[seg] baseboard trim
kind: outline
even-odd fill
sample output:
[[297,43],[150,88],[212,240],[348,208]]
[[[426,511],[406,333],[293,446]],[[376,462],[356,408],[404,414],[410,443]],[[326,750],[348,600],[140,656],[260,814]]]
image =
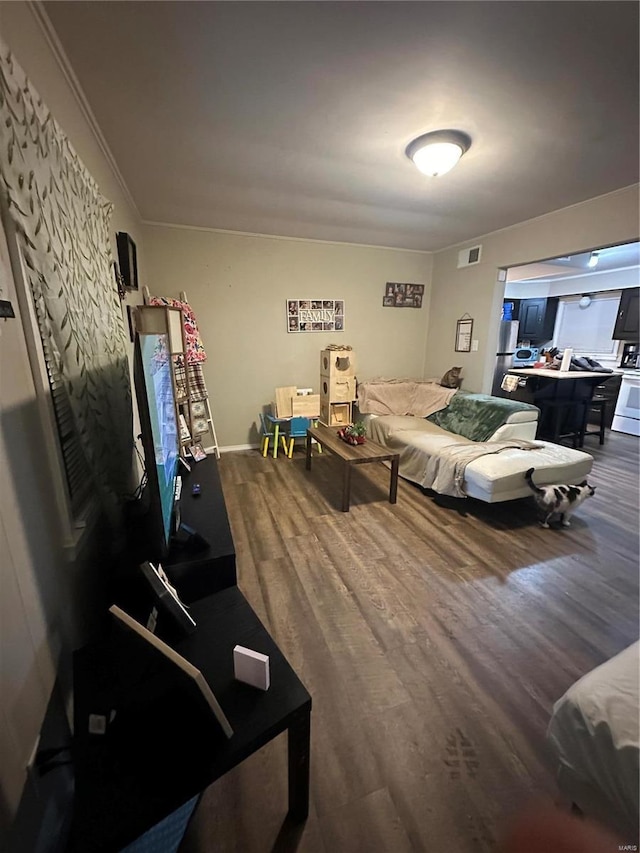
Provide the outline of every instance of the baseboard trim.
[[[236,445],[220,447],[218,449],[221,454],[229,452],[249,450],[257,450],[260,446],[256,444],[242,444],[240,445]],[[206,453],[210,454],[214,453],[214,446],[210,447],[204,447]]]

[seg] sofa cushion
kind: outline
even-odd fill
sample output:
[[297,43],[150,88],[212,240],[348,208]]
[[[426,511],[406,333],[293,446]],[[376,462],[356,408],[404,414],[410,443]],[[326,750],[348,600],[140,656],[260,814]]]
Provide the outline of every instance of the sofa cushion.
[[513,422],[509,421],[497,429],[495,433],[490,437],[489,441],[500,441],[512,439],[524,439],[533,441],[536,437],[537,431],[537,420],[531,420],[523,422]]
[[488,441],[498,428],[508,421],[514,423],[516,417],[522,418],[521,422],[537,419],[539,411],[536,407],[526,403],[480,394],[459,391],[450,401],[446,408],[429,415],[428,420],[448,431],[474,441]]
[[410,415],[418,417],[425,417],[445,407],[457,392],[455,388],[443,388],[435,381],[373,379],[365,382],[359,382],[357,386],[357,401],[360,414],[393,415]]

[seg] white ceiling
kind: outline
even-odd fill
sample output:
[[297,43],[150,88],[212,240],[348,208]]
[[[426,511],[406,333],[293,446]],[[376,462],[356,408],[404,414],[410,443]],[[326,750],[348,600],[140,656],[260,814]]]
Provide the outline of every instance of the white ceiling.
[[[49,2],[44,5],[144,220],[262,233],[429,250],[439,249],[639,181],[638,3],[630,2],[226,2]],[[436,179],[422,176],[404,155],[406,144],[421,133],[440,128],[457,128],[470,134],[473,146],[451,173]]]
[[[604,272],[623,270],[633,270],[634,282],[640,287],[640,243],[632,242],[616,246],[595,249],[591,251],[509,268],[507,272],[507,281],[511,282],[520,281],[528,282],[565,279],[589,275],[596,276]],[[595,267],[589,267],[589,261],[593,252],[597,252],[598,262]]]

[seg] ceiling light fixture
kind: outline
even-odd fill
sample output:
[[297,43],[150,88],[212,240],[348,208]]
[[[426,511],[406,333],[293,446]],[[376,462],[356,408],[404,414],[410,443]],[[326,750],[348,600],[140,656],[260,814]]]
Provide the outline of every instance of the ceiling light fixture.
[[590,268],[594,268],[598,265],[599,259],[599,252],[595,251],[592,251],[588,260],[587,265]]
[[406,154],[421,172],[432,177],[443,175],[452,169],[471,145],[471,138],[465,133],[455,130],[439,130],[422,135],[410,143],[406,149]]

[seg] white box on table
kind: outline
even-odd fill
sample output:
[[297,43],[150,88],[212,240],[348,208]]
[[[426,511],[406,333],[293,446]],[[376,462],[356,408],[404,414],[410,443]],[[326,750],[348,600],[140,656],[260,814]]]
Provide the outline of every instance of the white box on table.
[[270,685],[270,676],[269,657],[263,654],[236,644],[233,650],[234,666],[234,676],[238,680],[256,687],[263,690],[267,690]]

